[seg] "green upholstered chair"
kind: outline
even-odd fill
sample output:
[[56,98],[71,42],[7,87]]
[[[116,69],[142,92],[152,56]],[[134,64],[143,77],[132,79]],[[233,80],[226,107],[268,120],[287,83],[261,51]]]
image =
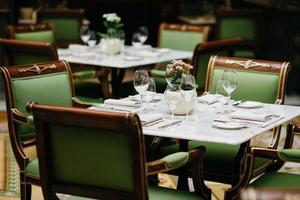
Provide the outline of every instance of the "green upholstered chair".
[[[53,28],[55,36],[55,43],[58,47],[65,48],[70,44],[75,44],[73,43],[81,44],[80,31],[81,24],[84,16],[84,11],[81,9],[65,9],[42,9],[37,12],[37,19],[39,23],[50,23]],[[84,66],[80,72],[74,71],[74,77],[78,79],[74,81],[75,87],[75,93],[80,96],[89,97],[93,99],[95,96],[98,97],[102,95],[106,98],[110,97],[108,82],[108,71],[90,66]],[[103,94],[99,94],[99,88],[97,91],[97,84],[93,81],[87,80],[93,78],[98,78],[102,85],[102,90]],[[87,98],[82,98],[82,100],[90,100]]]
[[[244,58],[240,58],[216,56],[212,56],[208,65],[205,92],[210,93],[215,93],[217,81],[221,79],[224,70],[229,68],[237,70],[238,81],[238,85],[236,89],[232,94],[232,98],[236,100],[244,99],[258,101],[266,103],[275,103],[284,104],[285,89],[287,74],[290,68],[289,62],[281,62],[258,60],[249,60]],[[243,171],[243,161],[246,149],[249,145],[250,141],[240,145],[232,145],[204,142],[188,141],[188,148],[193,148],[194,146],[201,145],[205,146],[207,150],[204,160],[204,176],[206,180],[215,181],[230,184],[233,186],[237,184]],[[272,160],[261,158],[257,158],[255,161],[255,166],[253,176],[256,176],[263,172],[266,167],[274,161]],[[270,140],[268,148],[273,149],[277,148],[280,137],[280,127],[273,130],[273,136]],[[173,145],[162,148],[162,155],[166,155],[172,152],[179,151],[178,145]]]
[[257,10],[253,10],[225,9],[220,9],[216,14],[216,28],[215,35],[216,33],[215,39],[223,39],[228,38],[239,37],[243,39],[243,44],[238,51],[236,51],[234,56],[238,57],[255,58],[256,56],[259,40],[259,20],[261,12]]
[[193,53],[192,66],[194,67],[191,73],[194,75],[198,88],[197,87],[198,94],[202,94],[204,91],[206,80],[207,68],[209,61],[210,57],[213,55],[231,56],[234,54],[235,50],[239,48],[242,43],[242,39],[240,38],[229,38],[231,39],[226,39],[211,41],[207,42],[203,44],[199,43],[195,48]]
[[[207,26],[195,26],[183,24],[177,24],[161,23],[159,30],[158,43],[158,47],[163,48],[167,48],[175,50],[193,51],[196,45],[199,43],[201,44],[207,42],[208,35],[210,28]],[[166,84],[165,77],[165,69],[166,63],[150,71],[152,77],[153,76],[156,82],[158,92],[164,92]]]
[[69,65],[64,61],[52,61],[52,62],[36,64],[24,65],[12,67],[1,67],[0,71],[4,81],[6,97],[7,114],[9,129],[9,135],[14,155],[20,169],[21,198],[22,200],[31,199],[31,184],[35,184],[39,185],[40,183],[37,159],[30,159],[23,150],[26,147],[34,146],[36,141],[35,132],[33,124],[33,117],[26,110],[26,103],[29,101],[37,101],[43,103],[54,105],[69,106],[79,106],[86,107],[90,105],[81,103],[74,97],[74,92],[71,71]]
[[[4,66],[10,66],[26,64],[30,64],[49,61],[58,60],[58,56],[56,46],[50,43],[28,41],[24,40],[6,39],[0,38],[0,46],[3,53],[2,58]],[[76,95],[80,100],[92,103],[92,102],[101,103],[103,102],[103,98],[101,98],[101,94],[99,94],[102,88],[102,91],[107,91],[108,85],[107,75],[107,71],[101,71],[97,72],[98,74],[103,73],[103,74],[98,76],[104,81],[101,85],[97,83],[91,83],[90,81],[78,79],[80,80],[75,80],[75,91]],[[91,90],[91,88],[99,92],[93,92],[97,95],[91,96],[85,95],[82,90],[77,91],[76,88],[78,88],[86,90]],[[106,92],[107,96],[110,95]],[[79,93],[79,95],[76,94]]]
[[70,44],[75,43],[81,43],[80,34],[80,30],[81,24],[83,17],[84,11],[81,9],[42,9],[37,12],[37,19],[39,23],[50,23],[53,27],[57,46],[62,47],[66,47]]
[[[39,104],[34,102],[29,102],[26,110],[33,112],[37,134],[37,149],[40,169],[40,173],[43,195],[46,200],[58,199],[56,193],[75,195],[70,198],[81,199],[84,197],[98,199],[134,199],[138,200],[155,199],[210,199],[210,189],[206,188],[203,181],[201,171],[196,167],[201,167],[204,148],[200,147],[189,152],[181,152],[149,163],[145,163],[145,154],[144,139],[139,118],[136,114],[131,113],[101,112],[84,109],[59,106],[52,106]],[[146,174],[154,174],[182,166],[188,162],[191,162],[195,168],[194,175],[194,182],[195,191],[194,193],[153,186],[148,187]],[[172,163],[174,157],[181,158],[179,163]]]

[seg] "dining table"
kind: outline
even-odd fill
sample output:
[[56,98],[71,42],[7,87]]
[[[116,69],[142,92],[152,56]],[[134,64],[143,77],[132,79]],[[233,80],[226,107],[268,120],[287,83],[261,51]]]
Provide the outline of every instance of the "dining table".
[[80,65],[90,66],[109,69],[111,72],[111,77],[112,91],[115,97],[118,97],[118,89],[124,77],[125,69],[136,68],[147,68],[155,64],[160,63],[167,62],[172,60],[181,59],[191,59],[194,53],[190,51],[185,51],[175,50],[164,48],[155,48],[149,45],[143,45],[139,47],[128,46],[124,46],[119,54],[111,55],[105,54],[99,45],[91,47],[85,45],[75,44],[71,44],[68,48],[64,49],[60,48],[58,50],[59,60],[65,60],[72,64],[71,66],[72,68]]

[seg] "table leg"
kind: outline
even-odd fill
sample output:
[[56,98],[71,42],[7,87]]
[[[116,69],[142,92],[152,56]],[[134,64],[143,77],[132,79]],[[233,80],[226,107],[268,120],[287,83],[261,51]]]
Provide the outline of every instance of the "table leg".
[[[189,190],[188,181],[188,170],[187,166],[183,166],[179,171],[178,181],[177,185],[177,189],[184,190],[188,191]],[[179,151],[186,151],[187,153],[188,149],[188,141],[186,140],[179,140]]]
[[111,68],[112,78],[111,82],[112,86],[112,93],[115,98],[119,98],[119,88],[121,84],[125,74],[125,69],[119,69],[113,68],[112,70]]

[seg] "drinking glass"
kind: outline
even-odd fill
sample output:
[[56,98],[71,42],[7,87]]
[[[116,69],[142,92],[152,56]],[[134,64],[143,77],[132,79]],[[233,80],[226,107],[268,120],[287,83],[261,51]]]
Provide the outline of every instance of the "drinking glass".
[[171,111],[171,119],[174,119],[174,113],[179,103],[181,98],[179,98],[178,93],[179,89],[179,85],[175,84],[167,84],[166,89],[164,93],[164,97],[165,101],[170,109]]
[[139,37],[139,33],[133,33],[132,38],[132,46],[137,48],[141,47],[143,43],[141,41]]
[[148,37],[148,28],[146,26],[142,26],[138,28],[138,37],[139,39],[142,44],[143,45],[147,39]]
[[142,94],[146,91],[149,86],[149,78],[148,74],[146,70],[137,70],[135,71],[134,82],[134,87],[136,91],[140,94],[141,104],[143,101],[143,96]]
[[154,78],[150,77],[149,78],[149,85],[146,91],[142,94],[143,96],[143,98],[147,103],[146,111],[150,111],[149,106],[149,104],[153,99],[156,95],[156,87]]
[[231,96],[232,92],[236,89],[238,81],[237,78],[237,72],[234,70],[230,69],[226,69],[223,73],[222,81],[222,85],[224,89],[228,95],[228,109],[224,111],[226,112],[224,113],[230,113],[234,111],[231,108]]
[[87,42],[88,46],[92,48],[96,45],[97,41],[97,36],[95,31],[90,31],[89,36],[90,34],[89,40]]
[[188,121],[188,117],[189,115],[188,110],[189,104],[193,98],[196,94],[196,85],[194,76],[190,74],[183,74],[181,78],[180,88],[180,92],[182,96],[185,100],[186,102],[186,118]]
[[88,26],[87,25],[83,25],[82,27],[81,25],[80,31],[80,35],[81,39],[84,43],[86,45],[89,40],[91,35],[90,35],[91,33]]

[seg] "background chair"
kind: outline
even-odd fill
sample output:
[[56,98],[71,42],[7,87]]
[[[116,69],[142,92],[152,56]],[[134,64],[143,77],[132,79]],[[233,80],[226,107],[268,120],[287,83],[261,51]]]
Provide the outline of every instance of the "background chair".
[[204,91],[206,79],[207,69],[210,57],[213,55],[231,56],[234,55],[235,50],[239,48],[242,43],[242,39],[240,38],[228,38],[230,39],[226,39],[211,41],[204,43],[199,43],[195,48],[193,53],[192,66],[194,67],[191,73],[195,78],[198,86],[197,90],[199,95],[203,93]]
[[70,44],[75,43],[81,43],[80,34],[80,30],[81,24],[83,17],[84,11],[81,9],[42,9],[37,12],[37,19],[39,23],[49,23],[53,26],[56,42],[56,44],[60,47],[66,47]]
[[255,58],[257,53],[258,46],[260,38],[259,37],[259,21],[261,13],[259,10],[250,10],[228,9],[220,9],[216,14],[216,23],[217,21],[215,32],[215,39],[221,39],[239,37],[243,39],[243,44],[238,51],[236,51],[234,56],[238,57]]
[[[258,101],[266,103],[273,103],[284,104],[284,98],[287,74],[290,69],[289,63],[285,62],[281,62],[258,60],[250,60],[243,58],[239,58],[216,56],[212,56],[208,65],[205,92],[210,93],[215,93],[216,89],[217,81],[222,79],[222,74],[225,69],[237,69],[238,83],[237,89],[232,94],[232,98],[236,100],[244,99]],[[239,182],[240,178],[243,173],[245,152],[250,142],[245,143],[241,145],[232,145],[204,142],[188,141],[188,144],[181,140],[183,148],[192,148],[195,146],[203,145],[208,149],[204,159],[204,178],[208,180],[230,184],[234,187]],[[274,160],[258,158],[255,161],[253,176],[256,176],[263,172]],[[281,126],[273,130],[273,135],[270,141],[268,148],[273,149],[277,148],[280,137]],[[172,145],[161,149],[161,156],[173,152],[179,151],[179,145]]]
[[[35,146],[35,133],[32,116],[26,110],[25,106],[28,101],[36,101],[52,105],[71,106],[79,106],[86,107],[90,105],[81,103],[74,97],[73,81],[69,65],[64,61],[52,61],[52,62],[37,64],[24,65],[12,67],[1,67],[0,70],[4,81],[6,97],[7,116],[9,129],[9,135],[14,155],[20,169],[21,199],[31,199],[31,184],[40,184],[38,162],[36,158],[31,159],[25,154],[24,149],[26,147]],[[32,49],[38,51],[36,47]]]
[[[0,39],[0,46],[3,52],[3,64],[6,66],[10,66],[36,63],[50,61],[58,60],[57,50],[55,46],[49,43],[18,40],[8,39]],[[103,91],[102,93],[91,97],[87,96],[81,96],[80,91],[76,91],[76,95],[79,99],[83,101],[88,102],[102,103],[103,99],[99,97],[101,95],[107,98],[109,97],[108,88],[107,71],[101,71],[102,75],[100,76],[103,84],[94,84],[94,90],[99,91]],[[80,80],[76,80],[75,87],[84,87],[88,90],[87,86],[93,85],[93,83],[89,84],[89,82],[82,81]]]
[[[79,109],[46,105],[42,105],[32,102],[27,105],[28,110],[33,112],[37,132],[38,142],[37,148],[38,152],[41,179],[43,194],[45,199],[57,199],[56,193],[61,193],[100,199],[202,199],[210,199],[210,190],[206,188],[201,177],[201,171],[196,168],[194,175],[195,193],[187,192],[152,186],[148,188],[147,184],[146,173],[151,174],[166,170],[170,167],[167,158],[145,164],[145,152],[142,131],[140,121],[137,115],[128,113],[104,112],[97,112],[85,109]],[[181,165],[194,158],[193,166],[200,167],[203,148],[189,152],[191,154],[185,153]]]
[[[158,47],[163,48],[167,48],[175,50],[193,51],[195,47],[198,43],[204,43],[207,41],[210,28],[207,26],[195,26],[183,24],[177,24],[161,23],[159,30],[158,43]],[[151,74],[154,78],[159,92],[163,92],[165,88],[166,84],[165,77],[165,69],[166,63],[164,63],[163,66],[159,66],[155,69],[151,70]]]

